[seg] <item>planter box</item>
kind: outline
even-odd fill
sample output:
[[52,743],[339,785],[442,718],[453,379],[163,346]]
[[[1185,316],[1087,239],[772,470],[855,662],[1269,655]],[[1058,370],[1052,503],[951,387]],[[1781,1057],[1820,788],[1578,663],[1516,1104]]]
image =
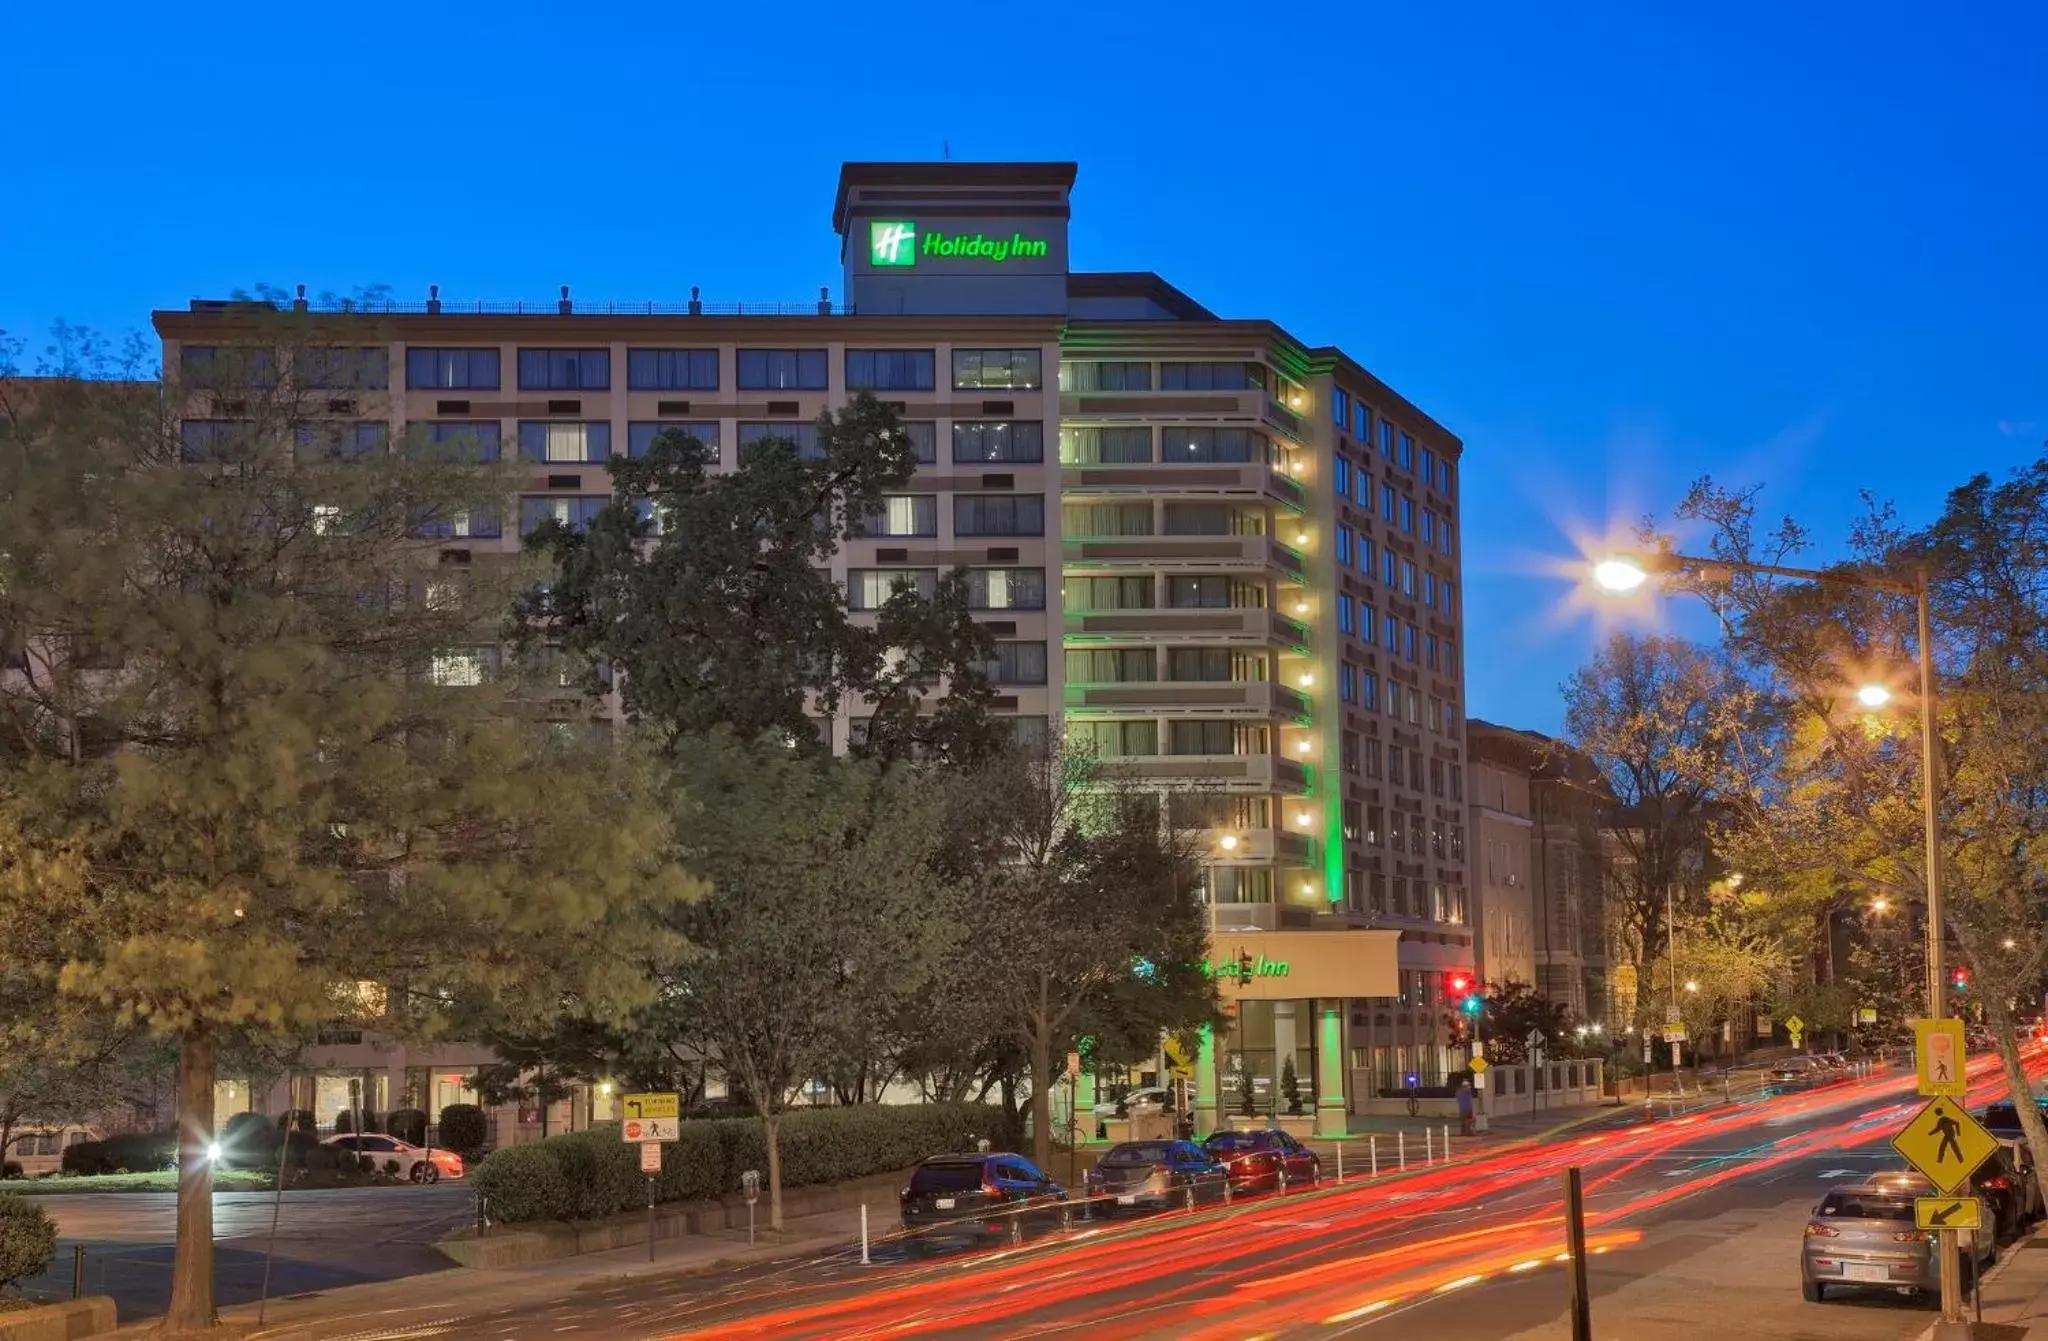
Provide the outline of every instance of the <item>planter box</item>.
[[0,1313],[0,1341],[65,1341],[113,1332],[117,1326],[115,1304],[112,1298],[95,1296],[74,1300],[68,1300],[32,1308]]
[[1105,1140],[1113,1144],[1132,1140],[1133,1120],[1128,1118],[1111,1118],[1105,1120],[1103,1124]]
[[1140,1141],[1151,1140],[1172,1140],[1176,1134],[1174,1117],[1169,1113],[1139,1115],[1128,1120],[1130,1135],[1128,1139]]
[[1246,1116],[1235,1114],[1229,1117],[1230,1130],[1242,1132],[1265,1130],[1272,1124],[1266,1115]]
[[1315,1135],[1316,1118],[1311,1114],[1283,1115],[1278,1119],[1280,1129],[1300,1140],[1308,1140]]

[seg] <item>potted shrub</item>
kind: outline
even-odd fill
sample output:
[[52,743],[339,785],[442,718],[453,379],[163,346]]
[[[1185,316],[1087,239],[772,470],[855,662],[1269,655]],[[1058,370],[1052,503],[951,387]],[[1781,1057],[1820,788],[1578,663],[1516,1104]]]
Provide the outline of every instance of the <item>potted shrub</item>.
[[1252,1075],[1248,1068],[1236,1072],[1235,1111],[1231,1114],[1230,1123],[1233,1130],[1257,1130],[1267,1125],[1264,1118],[1257,1113],[1256,1090]]
[[1314,1135],[1315,1119],[1313,1113],[1306,1113],[1298,1075],[1293,1057],[1284,1060],[1280,1079],[1279,1094],[1283,1109],[1279,1122],[1281,1128],[1298,1139]]

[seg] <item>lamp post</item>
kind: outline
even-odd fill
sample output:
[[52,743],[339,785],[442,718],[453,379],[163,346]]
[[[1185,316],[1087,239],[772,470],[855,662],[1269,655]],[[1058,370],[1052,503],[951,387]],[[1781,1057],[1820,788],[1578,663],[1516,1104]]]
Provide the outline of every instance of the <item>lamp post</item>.
[[[1723,580],[1737,572],[1856,587],[1915,598],[1923,775],[1922,802],[1926,876],[1926,1014],[1930,1020],[1944,1017],[1942,880],[1939,819],[1939,744],[1936,726],[1937,705],[1928,574],[1923,566],[1911,582],[1853,570],[1822,571],[1759,563],[1690,557],[1661,549],[1647,556],[1617,555],[1602,559],[1593,566],[1593,580],[1606,591],[1624,593],[1638,589],[1654,575],[1687,574],[1709,580]],[[1941,1315],[1932,1335],[1935,1341],[1960,1341],[1971,1333],[1961,1311],[1959,1242],[1953,1232],[1940,1232]],[[1880,708],[1891,699],[1888,687],[1865,684],[1855,695],[1864,708]]]

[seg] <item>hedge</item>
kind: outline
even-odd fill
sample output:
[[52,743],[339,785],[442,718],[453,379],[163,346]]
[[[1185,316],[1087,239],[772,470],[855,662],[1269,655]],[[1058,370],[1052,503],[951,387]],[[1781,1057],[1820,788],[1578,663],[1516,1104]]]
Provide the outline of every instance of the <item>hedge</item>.
[[[782,1115],[779,1140],[784,1188],[839,1182],[904,1169],[932,1155],[975,1149],[977,1140],[988,1139],[992,1149],[1016,1149],[1021,1133],[999,1107],[960,1103],[905,1106],[873,1105],[797,1110]],[[594,1219],[645,1205],[646,1187],[635,1147],[622,1140],[616,1122],[494,1151],[472,1173],[473,1184],[497,1222]],[[680,1140],[664,1144],[662,1170],[656,1181],[657,1202],[709,1200],[738,1190],[744,1170],[767,1170],[764,1132],[758,1119],[689,1120],[680,1124]]]
[[426,1137],[427,1117],[425,1111],[415,1108],[400,1108],[392,1111],[387,1117],[385,1127],[387,1134],[410,1144],[424,1146]]
[[484,1147],[489,1138],[489,1125],[487,1116],[481,1107],[471,1104],[449,1104],[442,1109],[439,1121],[439,1142],[442,1147],[456,1151],[467,1161],[471,1160],[474,1152]]
[[12,1287],[18,1281],[38,1276],[48,1269],[56,1255],[57,1231],[54,1220],[39,1204],[10,1194],[0,1194],[0,1288]]
[[61,1168],[68,1173],[93,1174],[152,1171],[171,1167],[175,1164],[178,1138],[175,1129],[160,1132],[117,1135],[104,1140],[80,1142],[66,1147],[61,1155]]

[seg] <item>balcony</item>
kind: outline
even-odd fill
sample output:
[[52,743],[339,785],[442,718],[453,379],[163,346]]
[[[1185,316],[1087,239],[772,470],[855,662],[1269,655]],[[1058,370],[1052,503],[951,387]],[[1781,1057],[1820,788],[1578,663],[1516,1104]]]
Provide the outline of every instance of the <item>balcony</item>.
[[1267,902],[1215,904],[1209,906],[1209,927],[1212,934],[1225,934],[1238,932],[1307,929],[1315,923],[1315,913],[1311,908]]
[[1300,554],[1264,535],[1145,535],[1135,536],[1068,537],[1062,540],[1063,560],[1069,564],[1132,564],[1158,568],[1235,566],[1276,569],[1297,577],[1305,571]]
[[1065,706],[1068,711],[1104,711],[1122,714],[1159,712],[1173,714],[1206,713],[1263,718],[1304,719],[1312,711],[1308,699],[1290,688],[1265,682],[1169,681],[1133,681],[1106,683],[1068,683],[1065,687]]
[[1226,791],[1302,793],[1309,787],[1309,774],[1307,766],[1277,755],[1148,755],[1115,757],[1104,761],[1105,766],[1136,783],[1200,783]]
[[1184,641],[1191,637],[1218,642],[1247,642],[1261,645],[1306,648],[1311,644],[1309,627],[1287,616],[1265,608],[1157,608],[1095,611],[1068,611],[1063,618],[1066,637],[1120,638],[1151,637]]
[[1227,851],[1211,843],[1206,850],[1206,856],[1221,864],[1278,865],[1310,870],[1318,865],[1317,844],[1312,835],[1287,830],[1265,829],[1233,829],[1226,826],[1216,832],[1230,834],[1237,842]]
[[1293,441],[1307,445],[1310,440],[1303,417],[1268,396],[1262,403],[1261,418],[1268,425]]
[[1172,464],[1066,465],[1060,469],[1060,487],[1064,498],[1100,492],[1105,494],[1138,493],[1189,496],[1218,495],[1259,495],[1297,509],[1307,506],[1307,490],[1298,481],[1263,463],[1239,463],[1231,464]]

